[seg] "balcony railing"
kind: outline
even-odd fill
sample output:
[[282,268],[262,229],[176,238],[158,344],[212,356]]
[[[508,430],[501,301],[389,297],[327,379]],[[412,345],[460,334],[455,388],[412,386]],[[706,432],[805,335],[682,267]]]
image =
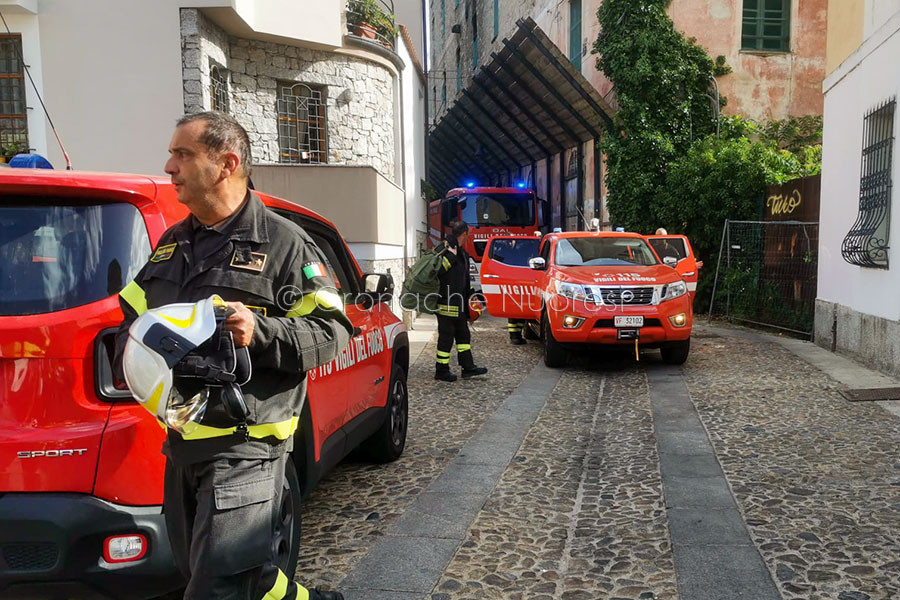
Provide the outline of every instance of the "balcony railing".
[[394,13],[394,0],[348,0],[347,5],[347,24],[348,34],[377,42],[392,50],[396,47],[397,39],[397,28]]

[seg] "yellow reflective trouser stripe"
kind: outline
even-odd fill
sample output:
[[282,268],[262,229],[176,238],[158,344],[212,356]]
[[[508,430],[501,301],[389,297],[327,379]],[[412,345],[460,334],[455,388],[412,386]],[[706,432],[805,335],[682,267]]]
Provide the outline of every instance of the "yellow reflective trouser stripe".
[[516,331],[520,330],[524,326],[517,324],[509,324],[508,326],[508,330],[511,331]]
[[148,310],[148,308],[145,293],[143,289],[132,280],[119,294],[136,312],[139,316]]
[[451,353],[438,350],[437,349],[436,353],[438,357],[445,357],[449,358],[451,355]]
[[[287,593],[289,584],[290,582],[287,576],[280,570],[278,570],[278,574],[274,585],[260,600],[282,600]],[[300,588],[305,595],[298,593],[298,598],[308,599],[308,591],[302,588]]]
[[438,305],[438,314],[442,316],[448,316],[455,317],[459,316],[459,307],[455,306],[443,305]]
[[436,356],[436,363],[441,364],[449,364],[451,359],[438,356],[437,358]]
[[[287,439],[294,434],[299,424],[299,417],[295,417],[281,422],[255,425],[248,426],[248,434],[251,438],[262,439],[271,436],[281,440]],[[237,431],[237,427],[221,428],[192,423],[188,423],[184,428],[183,438],[189,440],[205,439],[232,435]]]
[[457,344],[457,351],[460,352],[470,351],[471,349],[471,345],[469,344]]
[[343,303],[339,295],[327,290],[321,289],[314,292],[306,294],[290,308],[285,317],[299,317],[307,315],[311,313],[318,307],[328,310],[339,310],[343,311]]

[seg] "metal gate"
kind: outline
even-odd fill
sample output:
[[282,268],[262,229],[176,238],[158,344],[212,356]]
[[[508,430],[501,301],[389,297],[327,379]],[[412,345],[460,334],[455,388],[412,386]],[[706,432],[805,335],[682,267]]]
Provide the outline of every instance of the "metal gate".
[[709,315],[709,319],[716,315],[735,321],[775,328],[806,336],[812,336],[817,284],[819,222],[783,221],[726,221],[723,231]]

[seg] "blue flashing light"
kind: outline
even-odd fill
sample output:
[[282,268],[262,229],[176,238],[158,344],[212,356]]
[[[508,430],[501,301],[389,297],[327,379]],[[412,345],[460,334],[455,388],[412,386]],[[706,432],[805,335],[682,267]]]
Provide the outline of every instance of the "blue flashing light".
[[472,181],[468,182],[467,181],[466,186],[468,188],[472,188],[475,186],[475,182],[470,182]]
[[520,189],[525,189],[527,183],[519,181],[521,182],[517,182],[516,186]]

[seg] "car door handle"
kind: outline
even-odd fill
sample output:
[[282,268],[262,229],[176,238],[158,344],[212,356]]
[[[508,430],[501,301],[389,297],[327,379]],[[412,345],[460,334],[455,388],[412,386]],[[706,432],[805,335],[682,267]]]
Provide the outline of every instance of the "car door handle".
[[483,278],[488,279],[499,278],[499,275],[487,274],[483,276]]
[[693,276],[697,273],[693,272],[687,272],[682,275],[686,277],[689,276]]

